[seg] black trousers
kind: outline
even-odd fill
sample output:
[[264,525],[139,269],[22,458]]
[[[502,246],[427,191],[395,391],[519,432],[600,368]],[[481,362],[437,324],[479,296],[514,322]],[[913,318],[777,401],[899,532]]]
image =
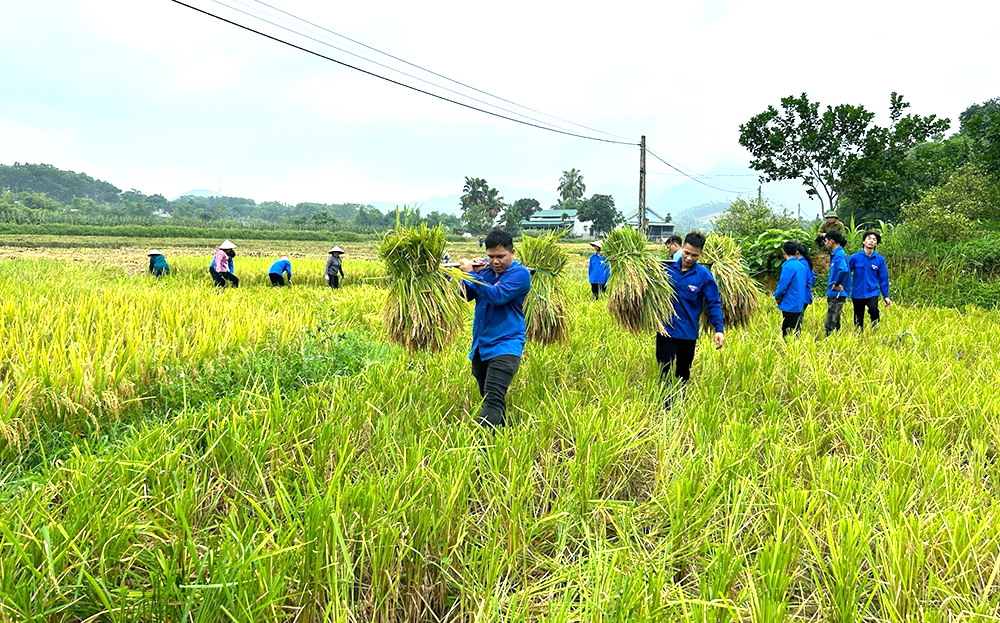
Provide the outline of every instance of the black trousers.
[[238,287],[239,283],[239,279],[235,275],[230,272],[220,273],[216,271],[214,267],[209,269],[212,278],[216,287],[226,287],[227,283],[234,288]]
[[268,274],[272,287],[282,287],[285,285],[285,281],[283,275],[274,273],[270,273]]
[[480,394],[484,399],[481,414],[481,425],[491,428],[505,425],[506,394],[520,364],[520,357],[513,355],[499,355],[483,362],[477,349],[471,361],[472,372],[477,381]]
[[803,318],[803,312],[792,312],[782,311],[783,320],[782,325],[782,337],[785,337],[791,333],[794,332],[797,338],[801,334],[801,326]]
[[328,280],[329,286],[333,289],[339,289],[339,283],[340,277],[337,273],[329,276]]
[[690,378],[691,366],[695,355],[696,340],[684,340],[656,334],[656,358],[660,366],[660,374],[661,380],[665,380],[669,375],[671,369],[676,361],[676,368],[674,375],[686,383]]
[[873,329],[877,327],[880,317],[880,313],[878,304],[879,298],[878,296],[861,299],[856,298],[852,298],[854,317],[854,323],[858,332],[863,331],[865,309],[867,308],[871,321]]
[[603,294],[606,290],[606,284],[590,283],[591,287],[592,293],[594,300],[598,300],[601,294]]
[[827,297],[828,306],[824,326],[825,332],[828,337],[834,331],[839,331],[841,327],[841,313],[847,297]]

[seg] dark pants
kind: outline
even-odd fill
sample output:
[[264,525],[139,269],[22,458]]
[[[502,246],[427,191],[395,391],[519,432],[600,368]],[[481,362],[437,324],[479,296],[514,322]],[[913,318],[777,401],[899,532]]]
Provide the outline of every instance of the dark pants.
[[841,327],[841,319],[842,309],[847,298],[841,295],[840,297],[827,297],[828,307],[824,327],[827,337],[834,331],[839,331]]
[[782,325],[782,337],[785,337],[794,331],[796,338],[800,335],[803,316],[803,312],[792,312],[782,311],[783,320]]
[[867,308],[871,321],[873,329],[877,327],[880,318],[880,314],[878,305],[879,297],[875,297],[865,298],[864,299],[852,298],[854,317],[854,322],[856,330],[860,332],[863,331],[864,317],[865,308]]
[[270,273],[268,274],[272,287],[282,287],[286,284],[282,274]]
[[330,275],[328,280],[329,286],[333,289],[339,289],[339,282],[340,278],[339,275]]
[[210,268],[210,273],[213,279],[215,287],[226,288],[227,282],[234,288],[238,287],[239,283],[239,279],[235,275],[230,272],[219,273],[214,268]]
[[592,293],[594,300],[598,300],[602,294],[606,291],[606,284],[590,283],[591,287]]
[[480,393],[484,400],[481,413],[481,424],[487,428],[505,425],[506,393],[519,367],[520,357],[513,355],[499,355],[483,362],[477,349],[471,361],[472,372],[477,381]]
[[691,366],[695,355],[696,340],[686,340],[669,337],[657,334],[656,339],[656,359],[660,366],[660,378],[665,381],[676,361],[676,369],[674,375],[686,383],[690,378]]

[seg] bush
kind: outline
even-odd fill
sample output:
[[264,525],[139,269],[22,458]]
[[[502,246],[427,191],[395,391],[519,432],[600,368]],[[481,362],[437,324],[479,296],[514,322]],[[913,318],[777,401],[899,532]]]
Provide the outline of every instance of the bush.
[[946,182],[923,193],[917,203],[903,205],[901,211],[904,222],[909,226],[922,231],[924,236],[942,242],[969,239],[979,228],[979,220],[995,220],[1000,217],[1000,189],[984,174],[977,168],[968,164],[953,173]]
[[1000,273],[1000,233],[991,233],[986,235],[954,246],[949,250],[948,259],[953,263],[957,265],[961,264],[966,268],[974,270],[983,275],[995,275]]
[[802,244],[811,256],[815,248],[813,237],[810,232],[800,229],[770,229],[761,233],[755,241],[744,247],[744,257],[751,272],[759,277],[767,275],[775,277],[780,275],[781,266],[784,261],[782,253],[782,246],[785,241],[793,240]]
[[760,235],[769,230],[790,230],[799,226],[798,222],[785,210],[778,214],[766,200],[737,198],[714,223],[714,232],[721,234],[731,236],[742,242],[755,241]]

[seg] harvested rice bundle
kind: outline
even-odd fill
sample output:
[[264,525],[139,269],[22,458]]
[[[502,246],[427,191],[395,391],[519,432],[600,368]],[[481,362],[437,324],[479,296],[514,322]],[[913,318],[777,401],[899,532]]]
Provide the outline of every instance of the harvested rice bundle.
[[[738,327],[749,321],[758,310],[760,289],[747,273],[747,269],[742,259],[741,249],[734,239],[728,236],[713,234],[706,239],[702,257],[703,263],[711,265],[711,270],[718,284],[721,300],[724,324],[728,327]],[[705,331],[711,328],[707,318],[707,313],[703,313],[701,325]]]
[[441,227],[429,228],[422,223],[419,227],[400,227],[385,234],[378,247],[379,256],[386,266],[390,285],[383,313],[383,317],[389,340],[411,352],[421,350],[440,351],[450,344],[462,328],[464,317],[464,306],[456,291],[456,281],[449,281],[449,273],[459,279],[466,278],[460,271],[441,267],[446,242],[445,235]]
[[654,331],[666,335],[664,325],[674,314],[674,290],[665,271],[647,248],[644,234],[634,229],[623,226],[610,234],[603,243],[602,250],[608,261],[610,272],[608,284],[608,307],[611,314],[622,326],[634,333]]
[[568,303],[563,284],[559,278],[568,261],[568,254],[557,243],[564,233],[551,233],[535,237],[524,236],[521,245],[521,259],[523,264],[532,268],[531,288],[524,301],[527,339],[546,344],[568,341],[569,335],[566,313]]

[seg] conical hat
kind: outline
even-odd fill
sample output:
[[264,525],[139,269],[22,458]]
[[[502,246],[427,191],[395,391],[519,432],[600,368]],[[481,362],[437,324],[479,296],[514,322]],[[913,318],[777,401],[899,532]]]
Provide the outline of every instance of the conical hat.
[[602,242],[600,241],[593,241],[589,243],[591,244],[590,245],[600,249],[602,248]]
[[342,249],[338,246],[333,246],[328,253],[330,254],[337,253],[344,253],[343,249]]
[[156,249],[153,249],[147,253],[147,257],[148,256],[162,255],[162,253]]
[[220,244],[218,248],[224,250],[233,249],[237,249],[236,245],[229,240],[228,239],[224,241],[224,242]]

